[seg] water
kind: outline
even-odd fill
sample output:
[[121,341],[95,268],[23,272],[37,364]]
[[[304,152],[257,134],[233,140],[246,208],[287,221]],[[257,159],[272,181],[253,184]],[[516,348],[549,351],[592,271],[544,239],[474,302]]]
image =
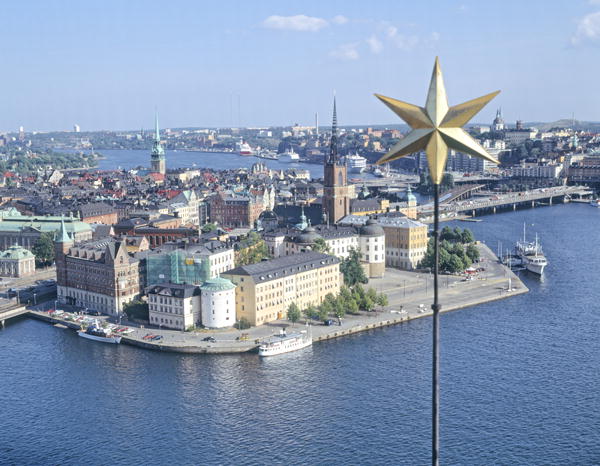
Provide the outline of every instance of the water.
[[[318,344],[306,350],[261,361],[256,355],[213,356],[164,354],[122,345],[105,345],[81,339],[71,331],[58,329],[41,322],[23,319],[0,331],[0,464],[327,464],[417,465],[430,463],[430,319],[422,319],[403,325]],[[600,464],[600,357],[597,274],[599,259],[600,210],[584,205],[565,205],[486,216],[481,224],[456,222],[471,229],[494,249],[499,239],[507,246],[521,236],[523,220],[533,224],[527,231],[538,232],[550,263],[543,281],[522,275],[532,292],[513,298],[442,315],[441,444],[443,464],[469,465]]]
[[[295,168],[309,171],[312,178],[323,178],[323,165],[310,163],[287,163],[276,160],[263,159],[235,154],[230,152],[186,152],[166,150],[167,168],[189,168],[193,167],[204,168],[215,168],[221,170],[234,170],[238,168],[248,168],[260,161],[273,170],[284,170]],[[120,167],[126,170],[140,166],[150,166],[150,153],[146,150],[101,150],[97,151],[105,158],[98,161],[98,168],[102,170],[113,170]],[[367,177],[373,177],[369,174],[358,175],[356,176]]]

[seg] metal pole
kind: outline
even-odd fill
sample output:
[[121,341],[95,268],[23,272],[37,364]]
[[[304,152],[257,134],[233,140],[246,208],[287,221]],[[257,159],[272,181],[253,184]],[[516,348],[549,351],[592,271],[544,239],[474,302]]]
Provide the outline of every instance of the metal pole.
[[432,377],[432,465],[439,466],[439,422],[440,418],[439,413],[439,403],[440,399],[439,392],[439,383],[440,365],[439,358],[440,354],[439,341],[440,326],[439,319],[439,315],[441,307],[439,303],[438,288],[439,264],[439,184],[434,184],[434,289],[434,301],[432,305],[433,315],[433,344],[432,348],[433,352]]

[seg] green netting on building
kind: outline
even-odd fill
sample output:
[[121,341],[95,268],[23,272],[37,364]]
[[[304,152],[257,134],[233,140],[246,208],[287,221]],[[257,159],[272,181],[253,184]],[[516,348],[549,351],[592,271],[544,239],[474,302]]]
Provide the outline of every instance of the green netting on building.
[[176,250],[171,252],[148,256],[147,261],[147,285],[151,285],[163,283],[190,284],[199,285],[209,279],[209,261],[208,257],[202,257],[198,254],[191,253],[184,250]]

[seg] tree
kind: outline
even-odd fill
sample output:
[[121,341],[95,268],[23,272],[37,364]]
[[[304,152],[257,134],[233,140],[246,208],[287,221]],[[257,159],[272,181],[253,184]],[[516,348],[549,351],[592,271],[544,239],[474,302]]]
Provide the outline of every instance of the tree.
[[319,306],[318,310],[318,314],[319,320],[323,321],[324,322],[328,318],[332,311],[332,308],[329,302],[325,301]]
[[47,266],[52,264],[55,258],[55,254],[53,237],[52,233],[44,232],[40,236],[35,242],[31,252],[35,255],[36,265],[41,266]]
[[462,243],[466,244],[473,243],[475,240],[473,233],[467,228],[465,228],[462,232],[461,239]]
[[338,298],[334,300],[333,311],[334,315],[339,319],[341,319],[346,313],[346,308],[345,304],[343,300],[339,295]]
[[299,321],[302,315],[301,311],[297,305],[295,304],[297,303],[291,303],[288,308],[287,313],[287,319],[293,323],[291,324],[294,324]]
[[377,296],[377,299],[376,304],[378,305],[382,308],[388,306],[389,302],[388,297],[387,295],[383,293],[379,293]]
[[249,329],[251,326],[250,322],[244,317],[241,317],[238,322],[234,325],[237,329],[242,330]]
[[466,250],[466,254],[470,259],[473,263],[478,261],[480,257],[480,253],[478,249],[475,245],[471,243],[467,246]]
[[367,283],[368,279],[360,263],[360,252],[352,248],[347,258],[343,259],[340,265],[340,270],[344,277],[344,283],[349,286],[353,286],[358,283]]
[[217,228],[217,226],[213,223],[208,223],[203,226],[202,225],[201,231],[204,233],[210,232],[216,230]]
[[128,303],[123,304],[123,311],[127,316],[128,319],[135,319],[149,321],[149,308],[148,303],[140,300],[135,300]]
[[323,238],[317,238],[313,246],[313,250],[317,252],[325,253],[329,253],[330,252],[329,247]]
[[366,297],[366,294],[364,288],[359,284],[358,284],[353,287],[352,292],[353,297],[359,308],[360,309],[364,309],[364,301]]
[[459,256],[455,254],[451,254],[450,257],[448,265],[449,272],[454,273],[458,273],[464,271],[466,267],[465,268],[464,264]]
[[303,311],[306,318],[307,319],[318,319],[319,317],[319,312],[315,305],[310,304],[304,311]]

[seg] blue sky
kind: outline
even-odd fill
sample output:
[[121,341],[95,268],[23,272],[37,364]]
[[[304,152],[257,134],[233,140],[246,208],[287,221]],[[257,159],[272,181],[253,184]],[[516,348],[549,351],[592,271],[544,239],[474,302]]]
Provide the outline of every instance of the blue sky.
[[585,120],[600,120],[600,59],[600,0],[493,1],[451,0],[427,1],[219,1],[25,1],[3,3],[0,45],[4,68],[0,76],[0,131],[15,131],[21,124],[28,130],[69,130],[76,122],[83,130],[151,128],[154,108],[158,106],[162,127],[199,126],[251,126],[312,124],[317,111],[323,124],[329,124],[332,90],[337,91],[339,120],[342,125],[388,124],[399,120],[373,96],[374,91],[423,106],[434,58],[439,55],[451,105],[501,88],[502,92],[475,120],[488,123],[499,105],[509,123],[517,119],[550,121],[571,116]]

